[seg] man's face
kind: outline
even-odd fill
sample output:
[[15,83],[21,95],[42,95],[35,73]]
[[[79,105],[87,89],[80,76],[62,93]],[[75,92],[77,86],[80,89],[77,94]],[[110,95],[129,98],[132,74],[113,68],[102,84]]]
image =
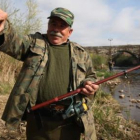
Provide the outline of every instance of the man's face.
[[71,29],[67,23],[58,17],[53,17],[49,20],[47,34],[49,40],[51,44],[56,45],[60,45],[66,42],[67,42],[67,40],[71,34],[73,30]]

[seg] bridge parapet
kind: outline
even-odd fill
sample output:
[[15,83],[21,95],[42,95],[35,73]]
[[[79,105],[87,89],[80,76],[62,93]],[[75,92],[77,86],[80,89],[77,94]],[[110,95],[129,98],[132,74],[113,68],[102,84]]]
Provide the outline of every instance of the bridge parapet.
[[131,45],[127,44],[129,45],[123,45],[109,46],[90,46],[84,47],[87,51],[91,53],[102,54],[110,55],[118,52],[119,51],[124,51],[122,50],[127,51],[128,51],[132,53],[136,56],[139,56],[140,58],[140,45]]

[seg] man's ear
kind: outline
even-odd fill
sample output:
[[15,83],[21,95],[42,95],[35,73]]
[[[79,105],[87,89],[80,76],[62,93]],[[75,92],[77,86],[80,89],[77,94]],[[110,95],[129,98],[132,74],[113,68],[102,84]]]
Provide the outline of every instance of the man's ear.
[[73,31],[72,27],[69,31],[69,37],[72,33]]

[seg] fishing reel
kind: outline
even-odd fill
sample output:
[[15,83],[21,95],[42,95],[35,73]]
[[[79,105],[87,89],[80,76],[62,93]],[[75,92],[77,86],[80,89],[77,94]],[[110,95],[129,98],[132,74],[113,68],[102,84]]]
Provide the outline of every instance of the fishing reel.
[[74,98],[72,97],[70,97],[72,102],[71,103],[67,109],[66,109],[62,115],[63,119],[66,119],[70,117],[75,115],[79,117],[81,114],[85,113],[88,109],[87,105],[85,105],[87,104],[81,101],[79,101],[76,103],[74,102]]

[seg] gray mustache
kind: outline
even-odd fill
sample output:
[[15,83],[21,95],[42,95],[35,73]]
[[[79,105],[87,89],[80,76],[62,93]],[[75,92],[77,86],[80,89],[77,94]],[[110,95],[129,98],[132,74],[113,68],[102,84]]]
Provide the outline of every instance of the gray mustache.
[[50,35],[57,36],[62,38],[63,36],[61,33],[53,31],[52,32],[51,30]]

